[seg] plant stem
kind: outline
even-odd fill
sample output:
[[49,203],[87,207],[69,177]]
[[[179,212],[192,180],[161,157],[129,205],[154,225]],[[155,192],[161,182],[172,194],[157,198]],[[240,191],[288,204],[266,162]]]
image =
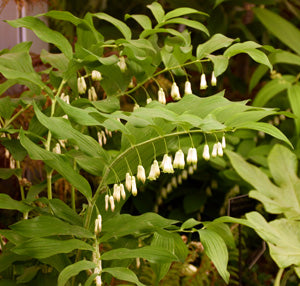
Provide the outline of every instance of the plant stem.
[[47,171],[47,191],[48,199],[51,200],[52,198],[52,177],[53,169],[49,171]]
[[[25,200],[25,197],[24,188],[21,182],[22,178],[22,174],[21,176],[17,176],[19,183],[20,191],[21,195],[21,199],[24,200]],[[16,161],[16,166],[19,170],[21,168],[20,163],[20,161]]]
[[276,276],[275,283],[274,281],[274,286],[280,286],[280,282],[282,275],[284,271],[284,268],[280,268]]

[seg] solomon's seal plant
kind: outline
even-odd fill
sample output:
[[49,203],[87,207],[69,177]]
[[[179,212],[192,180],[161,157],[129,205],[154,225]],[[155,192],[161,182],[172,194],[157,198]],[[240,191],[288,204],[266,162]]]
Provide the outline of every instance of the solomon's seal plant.
[[[67,12],[51,11],[42,15],[72,23],[76,29],[77,41],[73,47],[59,32],[50,29],[38,17],[31,16],[7,22],[14,27],[24,27],[31,30],[44,41],[55,45],[59,53],[42,52],[40,57],[48,68],[39,73],[33,69],[29,52],[31,43],[23,43],[0,53],[0,71],[7,80],[0,87],[2,92],[16,83],[29,87],[19,99],[1,98],[0,105],[1,143],[8,149],[10,158],[16,162],[16,168],[2,169],[0,173],[3,179],[15,174],[21,183],[25,176],[21,171],[22,162],[27,155],[33,160],[43,161],[45,175],[25,190],[20,182],[21,201],[15,200],[5,194],[0,194],[0,208],[16,210],[23,214],[23,219],[10,226],[10,230],[0,230],[2,246],[0,269],[2,278],[8,283],[14,280],[32,285],[39,279],[55,281],[52,285],[107,285],[113,278],[144,286],[132,269],[138,258],[149,262],[155,274],[155,285],[164,277],[173,261],[185,261],[188,249],[178,233],[197,232],[206,252],[225,282],[229,281],[227,248],[222,235],[209,223],[202,224],[192,219],[178,226],[178,221],[164,218],[154,213],[146,213],[139,216],[119,213],[122,207],[130,195],[137,196],[142,185],[158,179],[165,173],[175,174],[168,188],[179,184],[197,169],[197,165],[202,158],[207,161],[223,154],[227,134],[233,135],[237,129],[250,129],[264,132],[290,144],[286,137],[275,127],[258,121],[267,116],[277,114],[276,110],[249,106],[244,102],[231,102],[224,97],[225,91],[203,96],[208,89],[204,69],[213,70],[211,85],[217,85],[216,79],[227,69],[230,58],[239,53],[245,53],[258,62],[271,68],[269,61],[259,44],[252,42],[238,43],[238,39],[230,39],[218,33],[210,37],[208,30],[201,22],[193,20],[193,14],[205,18],[206,14],[191,8],[179,8],[166,13],[156,1],[148,6],[155,20],[155,24],[145,15],[126,15],[124,19],[130,23],[135,20],[141,27],[140,33],[134,37],[128,25],[104,13],[87,14],[82,20]],[[116,39],[106,38],[94,26],[94,19],[110,22],[118,31],[121,37]],[[53,185],[62,178],[71,184],[70,203],[57,199]],[[31,107],[35,114],[27,128],[14,125],[14,119]],[[194,48],[191,43],[192,29],[200,30],[207,37],[206,41]],[[200,88],[192,85],[189,79],[189,69],[199,71]],[[26,261],[21,272],[8,271],[21,261]],[[228,227],[219,222],[226,235],[231,235]],[[177,31],[178,24],[186,27],[182,33]],[[207,90],[199,95],[199,89]]]

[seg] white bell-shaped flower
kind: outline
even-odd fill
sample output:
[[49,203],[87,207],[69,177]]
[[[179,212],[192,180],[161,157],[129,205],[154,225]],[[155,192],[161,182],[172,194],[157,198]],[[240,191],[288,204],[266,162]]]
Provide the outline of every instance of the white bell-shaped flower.
[[204,145],[203,154],[202,155],[205,160],[208,161],[210,159],[210,155],[209,148],[208,144],[206,144]]
[[185,88],[184,93],[185,95],[190,94],[192,94],[191,84],[190,81],[187,80],[185,83]]
[[113,195],[114,199],[118,202],[120,201],[121,195],[120,185],[114,184],[114,188]]
[[205,90],[207,87],[206,77],[204,73],[202,73],[200,81],[200,90]]
[[109,207],[109,196],[107,193],[105,196],[105,210],[107,211]]
[[119,58],[119,62],[117,63],[121,71],[121,72],[125,72],[127,68],[126,61],[125,62],[125,58],[126,57],[122,56]]
[[120,193],[123,200],[127,199],[126,198],[126,194],[125,189],[123,184],[120,184]]
[[212,154],[211,155],[212,157],[216,157],[218,153],[218,143],[215,143],[213,146]]
[[102,78],[102,76],[100,72],[96,70],[93,70],[91,75],[92,79],[92,80],[96,81],[100,81]]
[[131,179],[131,191],[134,197],[135,196],[137,195],[137,191],[136,180],[134,176],[132,176]]
[[94,231],[96,235],[100,233],[102,228],[102,216],[99,214],[96,219],[95,222],[95,227]]
[[171,157],[166,154],[165,154],[161,165],[162,171],[165,173],[174,173],[174,170],[172,165],[172,161]]
[[171,89],[171,96],[173,99],[173,100],[177,101],[181,99],[179,88],[176,83],[177,82],[173,82]]
[[77,80],[77,85],[79,94],[83,94],[85,93],[87,88],[86,83],[84,77],[79,77]]
[[216,86],[217,82],[217,77],[216,79],[215,75],[213,70],[211,77],[211,84],[212,86]]
[[225,149],[226,147],[226,140],[224,134],[222,138],[222,142],[221,145],[222,143],[222,148]]
[[187,158],[187,163],[190,164],[197,164],[198,159],[197,156],[197,152],[196,148],[191,148],[193,147],[189,148]]
[[146,179],[146,176],[144,167],[142,165],[138,165],[137,172],[137,179],[144,183],[145,183]]
[[185,160],[183,151],[180,149],[175,153],[175,157],[173,163],[173,167],[175,168],[184,169],[185,164]]
[[91,101],[97,101],[97,94],[94,87],[93,86],[89,88],[88,93],[88,99]]
[[113,212],[115,208],[114,196],[113,198],[113,196],[110,196],[109,199],[111,210]]
[[166,104],[166,98],[164,90],[161,88],[159,88],[158,95],[158,101],[162,104]]
[[125,178],[125,185],[126,189],[130,192],[132,187],[132,182],[130,174],[127,172]]
[[223,150],[222,145],[219,141],[217,144],[218,145],[217,148],[217,152],[218,156],[221,156],[222,158],[223,154]]

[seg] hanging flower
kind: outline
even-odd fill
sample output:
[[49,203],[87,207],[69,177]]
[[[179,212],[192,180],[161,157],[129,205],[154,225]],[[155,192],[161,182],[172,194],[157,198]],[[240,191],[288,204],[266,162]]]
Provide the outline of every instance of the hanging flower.
[[61,147],[59,143],[56,143],[55,147],[53,149],[53,153],[60,154],[61,154]]
[[218,153],[218,145],[216,142],[213,146],[212,154],[211,155],[212,157],[216,157]]
[[173,163],[173,167],[175,168],[184,169],[185,164],[185,160],[183,151],[181,149],[179,150],[175,153],[175,157]]
[[188,178],[188,174],[187,170],[183,170],[181,174],[183,180],[186,180]]
[[184,94],[188,95],[186,94],[192,94],[191,84],[190,81],[187,80],[185,83],[185,87]]
[[206,77],[204,73],[202,73],[200,81],[200,90],[205,90],[207,87]]
[[178,185],[181,185],[182,183],[182,176],[180,173],[177,177],[177,181]]
[[215,76],[214,71],[212,73],[211,80],[211,84],[212,86],[216,86],[217,82],[217,80]]
[[203,154],[202,155],[205,160],[208,161],[210,159],[210,155],[209,148],[208,144],[206,144],[204,145]]
[[219,141],[217,144],[217,152],[218,156],[221,156],[222,158],[223,154],[223,150],[222,145]]
[[226,147],[226,142],[224,134],[222,138],[222,141],[221,145],[222,143],[222,148],[225,149]]
[[146,176],[144,167],[142,165],[138,165],[137,172],[137,179],[144,183],[145,183],[146,179]]
[[174,173],[174,170],[172,165],[172,161],[171,157],[166,154],[165,154],[163,158],[163,160],[161,164],[162,171],[165,173]]
[[146,100],[147,104],[148,104],[152,102],[152,98],[148,97],[150,98],[147,98],[147,102]]
[[161,88],[159,88],[158,95],[158,101],[162,104],[166,104],[166,98],[164,90]]
[[65,95],[63,92],[60,97],[62,100],[68,104],[70,104],[70,99],[69,95]]
[[196,148],[191,148],[193,147],[189,148],[187,158],[187,163],[190,164],[197,164],[198,159],[197,156],[197,152]]
[[191,175],[194,173],[194,169],[192,165],[191,164],[188,168],[188,174]]
[[132,77],[131,80],[128,86],[128,88],[133,88],[135,85]]
[[77,85],[79,94],[83,94],[85,93],[87,88],[86,83],[84,77],[79,77],[77,80]]
[[134,197],[135,196],[137,195],[137,191],[136,180],[134,176],[132,176],[131,179],[131,191]]
[[177,101],[181,99],[179,88],[176,83],[177,82],[173,82],[171,89],[171,96],[173,99],[173,100]]
[[136,103],[133,108],[133,110],[135,110],[139,108],[140,107],[139,104]]
[[127,199],[126,198],[126,194],[125,189],[123,184],[120,184],[120,193],[123,200]]
[[88,93],[88,99],[91,101],[97,101],[97,94],[94,87],[92,86],[93,87],[89,88]]
[[96,219],[95,222],[95,227],[94,232],[96,235],[100,233],[102,228],[102,216],[99,214]]
[[172,187],[177,188],[178,184],[177,182],[177,178],[174,176],[173,178],[172,176],[171,183]]
[[117,63],[121,71],[121,72],[125,72],[127,68],[126,62],[124,56],[122,56],[119,58],[119,62]]
[[120,186],[116,184],[114,184],[113,198],[117,200],[117,202],[119,202],[121,197],[120,188]]
[[100,72],[96,70],[93,70],[92,73],[91,78],[92,76],[92,80],[97,81],[98,81],[102,80],[102,76]]
[[114,197],[113,196],[109,196],[109,200],[111,208],[112,213],[113,212],[115,208]]
[[125,184],[126,188],[130,193],[132,186],[132,182],[130,174],[127,172],[125,178]]
[[105,196],[105,210],[107,211],[109,207],[109,196],[107,193]]

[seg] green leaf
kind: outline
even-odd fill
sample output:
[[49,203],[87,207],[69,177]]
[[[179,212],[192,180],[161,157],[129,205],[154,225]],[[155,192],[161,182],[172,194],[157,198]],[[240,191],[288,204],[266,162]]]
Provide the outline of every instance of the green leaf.
[[283,218],[272,221],[268,223],[258,212],[252,212],[245,215],[248,221],[252,224],[254,229],[258,234],[261,238],[267,242],[270,250],[270,254],[273,259],[280,268],[285,268],[294,265],[300,265],[300,222],[298,221]]
[[228,66],[229,62],[228,58],[224,57],[226,56],[220,55],[217,56],[211,55],[206,56],[213,62],[214,66],[214,72],[216,77],[217,77],[223,73],[224,73]]
[[64,155],[61,155],[50,152],[40,147],[35,144],[29,139],[24,135],[24,131],[20,130],[20,140],[23,147],[27,150],[30,157],[34,160],[44,160],[45,164],[56,170],[65,178],[76,188],[88,199],[92,198],[92,193],[91,188],[87,180],[75,171],[73,167]]
[[298,84],[294,85],[291,85],[288,89],[288,96],[291,106],[293,113],[298,117],[294,119],[295,121],[297,135],[299,135],[300,133],[300,85]]
[[157,28],[163,26],[170,24],[181,24],[190,27],[194,28],[203,32],[208,36],[209,36],[209,32],[207,28],[201,23],[196,21],[183,18],[175,18],[163,22],[156,26]]
[[83,260],[75,263],[64,268],[61,272],[58,277],[57,285],[60,286],[64,286],[71,277],[78,275],[81,271],[86,270],[94,269],[96,266],[96,264],[95,263],[90,261]]
[[132,15],[126,14],[125,16],[125,20],[130,19],[128,18],[133,18],[137,23],[141,25],[144,30],[151,29],[152,29],[152,25],[151,21],[149,17],[145,15]]
[[41,266],[33,266],[25,268],[23,273],[19,276],[18,276],[16,280],[18,284],[27,283],[34,279],[38,272],[41,268]]
[[35,238],[42,237],[60,235],[68,235],[75,236],[81,238],[92,238],[95,236],[91,232],[84,228],[76,225],[72,225],[65,222],[61,220],[51,216],[39,216],[32,219],[23,220],[16,223],[10,226],[11,229],[20,234],[26,237],[32,238],[37,237]]
[[149,262],[156,263],[167,263],[175,261],[179,261],[178,260],[177,256],[173,254],[169,251],[163,248],[150,246],[146,246],[136,249],[132,249],[120,248],[108,251],[102,254],[101,258],[104,260],[125,259],[141,257],[149,261]]
[[67,221],[68,223],[80,226],[84,225],[83,224],[83,220],[81,216],[80,216],[72,209],[61,200],[59,199],[53,199],[49,201],[49,205],[54,214],[54,215],[63,220]]
[[4,209],[17,210],[24,213],[27,212],[28,212],[33,208],[23,203],[25,202],[15,200],[10,197],[9,195],[5,194],[1,193],[3,194],[0,194],[0,209]]
[[252,41],[246,41],[248,42],[241,43],[237,43],[233,45],[230,47],[225,51],[224,56],[230,58],[238,54],[243,53],[247,53],[253,60],[257,62],[265,65],[272,69],[272,66],[266,54],[259,50],[256,49],[262,46]]
[[196,53],[197,57],[197,59],[201,59],[206,56],[215,51],[229,46],[234,42],[234,39],[231,39],[222,35],[223,34],[214,34],[209,40],[202,44],[198,45]]
[[0,257],[0,273],[2,272],[11,266],[14,262],[19,261],[24,261],[29,260],[29,257],[25,256],[21,256],[14,253],[7,249],[3,249],[1,254]]
[[157,22],[160,23],[164,20],[164,17],[165,13],[162,6],[157,2],[153,2],[152,4],[146,6],[151,10],[151,11]]
[[[41,15],[46,16],[57,20],[61,20],[70,22],[76,26],[80,24],[86,23],[81,19],[75,16],[71,13],[67,11],[59,11],[53,10],[43,14]],[[40,16],[39,14],[38,16]]]
[[0,116],[4,118],[5,119],[10,119],[16,107],[16,104],[14,104],[9,96],[4,97],[0,98]]
[[69,253],[74,250],[77,249],[93,251],[94,250],[92,246],[80,240],[75,239],[63,240],[59,240],[51,238],[33,238],[22,243],[13,248],[12,251],[20,255],[27,255],[27,256],[39,259],[44,258],[60,253]]
[[15,20],[11,20],[7,21],[10,25],[16,28],[24,27],[33,31],[41,40],[45,42],[54,44],[56,46],[65,54],[67,58],[71,59],[73,56],[72,46],[71,45],[62,34],[49,28],[44,22],[36,18],[31,16],[26,17]]
[[227,270],[228,258],[228,253],[226,245],[224,241],[220,236],[219,234],[211,230],[207,229],[200,229],[202,230],[198,230],[198,235],[199,233],[201,243],[203,244],[204,250],[208,257],[211,259],[219,273],[226,283],[228,283],[230,274]]
[[23,147],[18,139],[1,138],[1,144],[7,148],[15,160],[19,161],[23,161],[25,157],[27,154],[27,152]]
[[188,229],[192,228],[197,225],[201,224],[201,222],[197,221],[193,218],[190,218],[181,225],[181,229]]
[[102,271],[102,272],[111,274],[114,277],[120,280],[127,281],[134,283],[138,286],[145,286],[145,284],[141,283],[138,279],[134,272],[129,269],[122,267],[114,267],[112,268],[104,268]]
[[4,168],[0,168],[0,179],[6,180],[7,179],[14,175],[18,176],[20,177],[22,173],[22,169],[16,169]]
[[199,14],[207,16],[209,16],[209,15],[205,13],[192,8],[186,7],[182,7],[175,9],[169,12],[163,17],[164,21],[166,21],[172,18],[183,16],[191,14]]
[[179,38],[183,40],[184,43],[186,43],[186,39],[181,33],[174,29],[168,28],[155,28],[153,29],[145,30],[140,34],[140,38],[145,38],[154,34],[161,33],[163,33],[170,34]]
[[264,132],[286,143],[293,148],[293,147],[291,143],[287,137],[277,128],[274,126],[264,122],[244,122],[246,123],[242,123],[236,126],[237,129],[250,129]]
[[255,106],[264,106],[270,100],[275,96],[281,92],[289,88],[290,87],[292,82],[295,78],[296,77],[288,75],[286,76],[282,76],[281,78],[277,78],[270,81],[261,88],[257,94],[253,102],[254,107]]
[[274,13],[266,9],[258,8],[254,8],[253,10],[255,14],[265,27],[274,35],[281,41],[297,53],[300,54],[300,32],[297,27],[296,27],[288,21],[283,18],[277,14]]
[[101,20],[104,20],[114,25],[123,35],[125,39],[131,39],[131,31],[129,27],[126,24],[119,20],[105,13],[101,12],[99,13],[91,14],[95,17],[96,17]]

